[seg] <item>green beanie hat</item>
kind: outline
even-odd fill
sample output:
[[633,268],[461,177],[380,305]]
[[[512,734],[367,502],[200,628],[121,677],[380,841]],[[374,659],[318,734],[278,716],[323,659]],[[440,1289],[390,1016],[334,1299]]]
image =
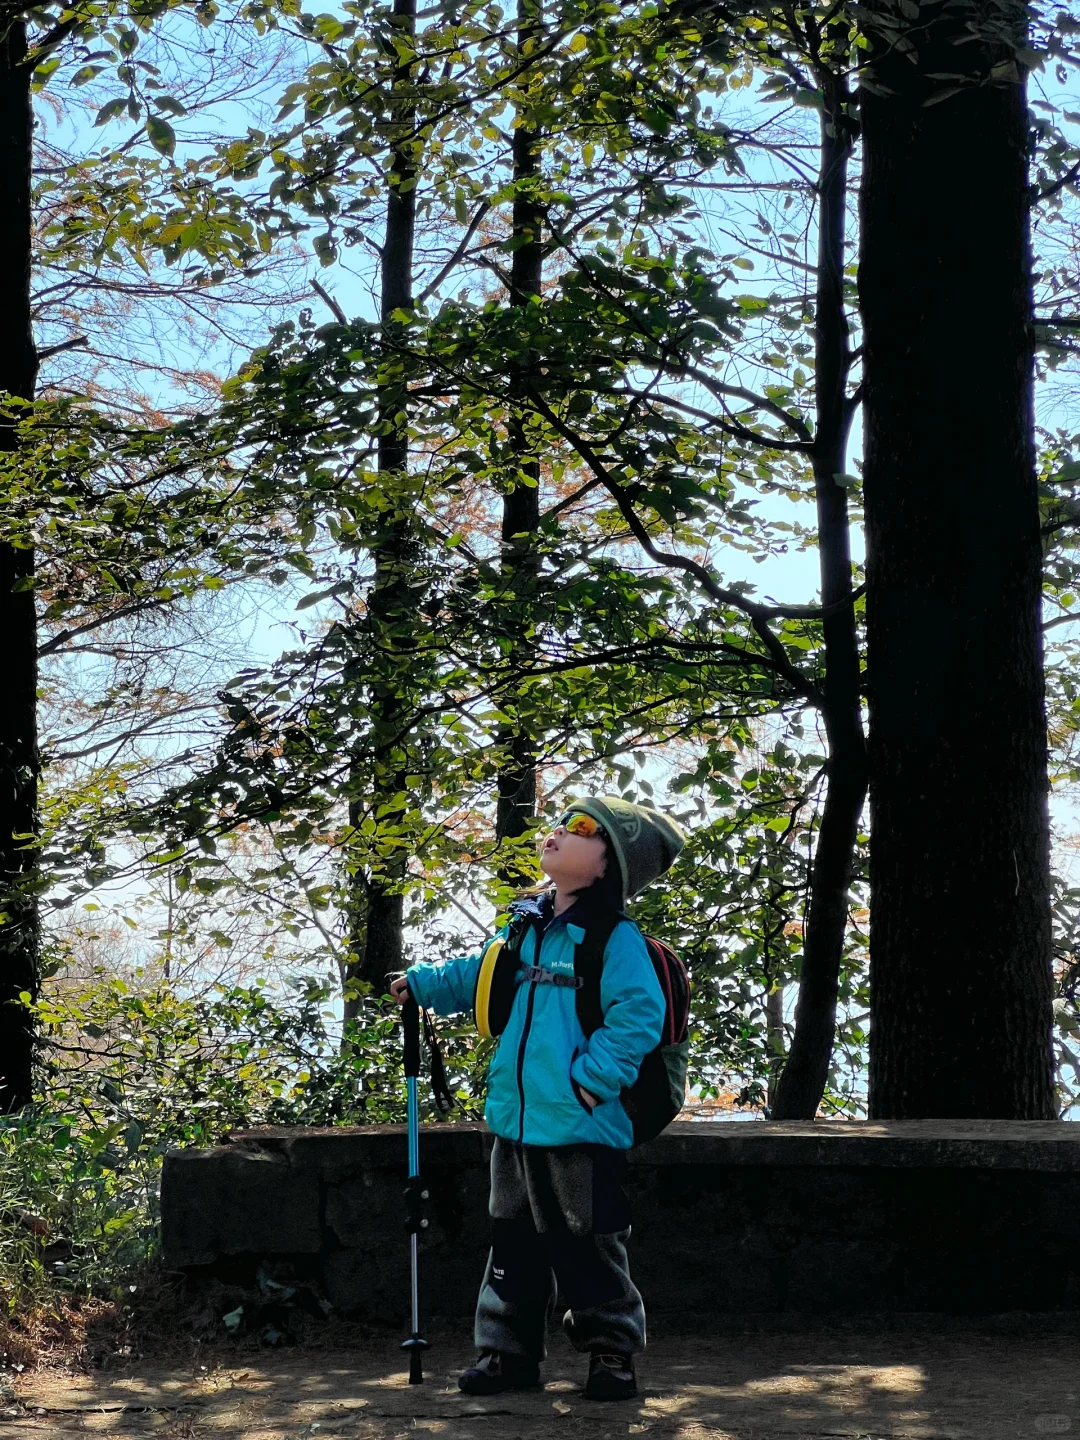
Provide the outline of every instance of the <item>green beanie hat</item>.
[[617,797],[605,796],[570,800],[565,808],[566,812],[574,810],[590,815],[603,826],[620,867],[623,883],[624,898],[628,898],[644,888],[669,868],[685,843],[686,834],[678,824],[662,813]]

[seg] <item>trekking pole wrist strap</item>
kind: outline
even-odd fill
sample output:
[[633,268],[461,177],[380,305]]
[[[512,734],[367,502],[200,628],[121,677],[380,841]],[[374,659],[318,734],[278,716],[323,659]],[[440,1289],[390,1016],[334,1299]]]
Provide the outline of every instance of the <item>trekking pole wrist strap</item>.
[[440,1114],[446,1115],[451,1111],[456,1102],[450,1090],[434,1024],[426,1011],[422,1011],[425,1037],[429,1049],[431,1069],[431,1083],[434,1102]]

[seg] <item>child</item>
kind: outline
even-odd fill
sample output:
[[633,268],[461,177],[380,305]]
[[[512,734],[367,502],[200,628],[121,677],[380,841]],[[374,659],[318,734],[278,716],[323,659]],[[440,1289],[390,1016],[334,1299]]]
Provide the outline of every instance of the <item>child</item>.
[[[486,1395],[537,1384],[558,1283],[569,1305],[563,1326],[574,1347],[591,1355],[585,1395],[602,1401],[637,1395],[633,1356],[646,1345],[643,1299],[629,1277],[626,1247],[631,1222],[622,1185],[633,1132],[619,1093],[634,1082],[644,1056],[660,1041],[665,1010],[664,997],[638,926],[623,915],[605,946],[600,995],[604,1023],[586,1039],[576,1012],[574,952],[587,930],[670,867],[685,838],[670,818],[614,796],[574,800],[543,844],[539,864],[552,883],[529,901],[536,919],[523,941],[511,1012],[490,1064],[485,1119],[495,1138],[491,1159],[492,1246],[477,1304],[474,1338],[480,1355],[458,1380],[462,1391]],[[419,1005],[445,1015],[472,1009],[482,953],[441,964],[416,964],[390,986],[401,1005],[411,993]]]

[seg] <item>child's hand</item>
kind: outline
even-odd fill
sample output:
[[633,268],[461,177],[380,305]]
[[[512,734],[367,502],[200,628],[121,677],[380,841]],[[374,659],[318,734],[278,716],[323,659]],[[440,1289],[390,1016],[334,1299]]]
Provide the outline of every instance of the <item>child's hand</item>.
[[579,1085],[579,1091],[582,1096],[591,1107],[594,1107],[600,1103],[599,1097],[596,1097]]
[[410,997],[408,987],[406,976],[401,976],[391,982],[390,989],[390,993],[392,997],[400,1006],[404,1006]]

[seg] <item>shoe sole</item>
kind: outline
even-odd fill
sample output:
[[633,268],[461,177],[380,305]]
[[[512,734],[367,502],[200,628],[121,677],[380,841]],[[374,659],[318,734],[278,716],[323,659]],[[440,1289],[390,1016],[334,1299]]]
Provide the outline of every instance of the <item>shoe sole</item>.
[[460,1393],[485,1397],[489,1397],[512,1390],[531,1390],[543,1388],[543,1382],[538,1380],[526,1382],[511,1382],[494,1389],[475,1389],[459,1385]]
[[636,1388],[615,1394],[598,1395],[590,1393],[586,1388],[583,1392],[585,1398],[601,1403],[634,1399],[639,1397],[640,1391]]

